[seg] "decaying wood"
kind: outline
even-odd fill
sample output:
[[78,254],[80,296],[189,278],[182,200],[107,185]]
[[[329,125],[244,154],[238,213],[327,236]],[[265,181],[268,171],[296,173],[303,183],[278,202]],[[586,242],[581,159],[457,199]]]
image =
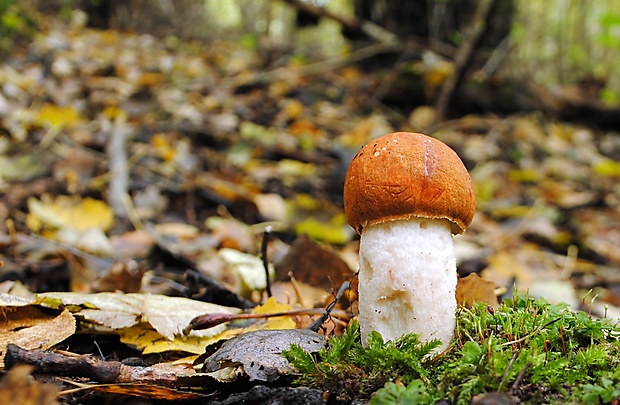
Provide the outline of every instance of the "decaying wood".
[[[35,373],[76,378],[83,377],[93,382],[108,384],[116,383],[147,384],[170,387],[187,387],[194,374],[190,372],[184,375],[169,370],[164,370],[149,366],[137,366],[127,365],[118,361],[109,361],[99,360],[89,355],[71,355],[59,352],[45,351],[37,349],[31,350],[26,350],[14,344],[8,344],[4,367],[8,370],[17,365],[22,364],[33,366]],[[208,376],[200,376],[194,382],[205,386],[216,383]]]
[[12,343],[7,346],[5,361],[5,368],[9,369],[18,364],[25,364],[34,366],[36,372],[62,376],[85,377],[97,382],[106,383],[116,382],[120,375],[123,364],[117,361],[104,361],[98,360],[90,356],[68,356],[40,350],[26,350]]

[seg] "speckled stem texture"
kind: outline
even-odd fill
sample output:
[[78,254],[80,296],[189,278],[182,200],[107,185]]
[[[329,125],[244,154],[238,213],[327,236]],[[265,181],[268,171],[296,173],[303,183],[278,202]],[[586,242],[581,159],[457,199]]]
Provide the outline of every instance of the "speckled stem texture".
[[440,339],[443,345],[437,350],[442,352],[449,344],[454,332],[456,304],[455,291],[457,281],[456,262],[450,223],[446,220],[436,220],[420,218],[413,218],[408,220],[396,220],[365,227],[362,233],[360,248],[359,293],[359,319],[363,344],[366,344],[368,334],[374,330],[379,332],[385,340],[392,340],[410,332],[418,333],[422,341]]

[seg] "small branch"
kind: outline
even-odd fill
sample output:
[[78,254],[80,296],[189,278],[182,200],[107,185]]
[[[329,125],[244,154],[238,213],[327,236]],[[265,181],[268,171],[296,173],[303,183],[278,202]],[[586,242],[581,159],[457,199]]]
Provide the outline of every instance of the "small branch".
[[533,364],[532,362],[528,362],[520,372],[518,373],[512,386],[511,385],[510,393],[513,394],[516,390],[526,372]]
[[201,330],[208,329],[226,322],[242,319],[259,319],[284,316],[303,315],[314,315],[321,314],[321,317],[311,324],[307,329],[318,331],[319,327],[332,315],[342,318],[350,318],[351,314],[347,311],[334,309],[335,306],[350,287],[350,283],[346,280],[339,289],[334,299],[325,309],[319,308],[305,308],[295,309],[268,314],[235,314],[213,313],[198,316],[192,319],[188,325],[184,328],[183,332],[186,336],[193,330]]
[[465,38],[463,43],[458,49],[455,56],[455,61],[454,72],[445,82],[437,99],[435,104],[436,114],[436,121],[439,122],[444,119],[449,105],[453,97],[461,83],[467,71],[468,66],[474,53],[475,47],[485,30],[487,19],[495,0],[483,0],[478,3],[478,6],[472,19],[465,31]]
[[313,322],[307,329],[317,332],[321,326],[329,317],[332,312],[334,307],[340,300],[344,294],[346,290],[350,289],[350,284],[348,281],[344,281],[337,293],[335,298],[326,308],[322,316],[318,319]]
[[266,281],[266,288],[267,296],[271,298],[272,294],[270,280],[269,263],[267,253],[267,249],[271,233],[272,233],[273,229],[271,226],[267,226],[264,231],[261,246],[261,257],[263,264],[265,273]]
[[[198,316],[192,319],[188,325],[183,330],[184,335],[188,335],[193,330],[202,330],[211,328],[227,322],[244,319],[262,319],[285,316],[308,315],[322,315],[321,320],[327,310],[322,308],[300,308],[286,311],[264,314],[236,314],[212,313]],[[351,314],[343,310],[337,310],[329,309],[330,313],[335,316],[346,319],[351,317]]]
[[[37,349],[29,350],[24,349],[14,344],[8,344],[5,359],[5,368],[9,369],[17,365],[24,364],[34,366],[35,372],[57,376],[64,376],[73,378],[84,377],[93,382],[108,384],[121,384],[125,383],[136,384],[146,384],[173,388],[178,387],[187,387],[190,380],[203,388],[213,385],[217,382],[210,377],[204,376],[198,379],[194,379],[195,375],[189,374],[184,374],[184,367],[175,370],[146,366],[130,366],[117,361],[106,361],[98,360],[89,355],[67,354],[45,351]],[[96,389],[96,385],[85,386],[74,381],[65,381],[83,388]],[[65,395],[71,392],[65,391]]]
[[123,197],[128,191],[129,173],[129,166],[127,160],[127,142],[132,133],[132,128],[127,124],[126,117],[123,113],[121,116],[114,121],[111,125],[108,142],[106,146],[106,152],[109,165],[110,175],[108,201],[116,217],[127,218],[127,213]]
[[39,372],[56,375],[86,377],[94,381],[105,383],[116,382],[121,373],[122,363],[115,361],[103,361],[97,360],[89,356],[68,356],[36,350],[29,350],[23,349],[12,343],[7,346],[6,355],[4,360],[6,368],[9,369],[18,364],[27,364],[35,366],[36,370]]
[[518,356],[521,352],[521,349],[513,351],[513,354],[505,370],[501,381],[498,387],[497,392],[501,392],[501,390],[516,360]]

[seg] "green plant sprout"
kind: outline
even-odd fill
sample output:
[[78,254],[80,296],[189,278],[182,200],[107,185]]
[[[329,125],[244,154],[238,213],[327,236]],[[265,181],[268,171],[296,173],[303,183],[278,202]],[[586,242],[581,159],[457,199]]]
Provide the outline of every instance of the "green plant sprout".
[[365,349],[361,344],[358,326],[354,321],[343,336],[331,338],[328,348],[314,355],[294,346],[283,354],[300,371],[296,383],[328,390],[335,395],[335,402],[346,402],[353,399],[370,398],[370,404],[431,404],[444,398],[457,405],[469,404],[474,396],[494,392],[504,392],[524,403],[548,403],[553,404],[576,403],[594,404],[609,403],[615,398],[620,398],[620,328],[606,319],[596,319],[584,311],[571,311],[566,304],[552,305],[543,299],[533,299],[517,292],[513,298],[504,300],[498,309],[494,310],[479,302],[470,309],[462,307],[458,310],[455,337],[450,347],[438,356],[428,356],[441,342],[435,341],[421,344],[416,334],[408,334],[396,340],[384,342],[379,333],[370,333]]

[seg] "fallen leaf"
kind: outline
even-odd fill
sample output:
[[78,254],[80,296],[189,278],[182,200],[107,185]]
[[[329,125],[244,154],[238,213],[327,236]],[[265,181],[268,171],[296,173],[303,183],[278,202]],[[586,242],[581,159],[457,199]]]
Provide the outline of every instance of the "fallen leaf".
[[598,209],[585,208],[576,211],[573,215],[573,222],[578,225],[578,234],[586,248],[602,256],[607,258],[616,263],[620,263],[620,226],[620,214],[619,210],[609,209],[602,210]]
[[224,332],[211,336],[198,336],[194,333],[189,336],[183,336],[175,335],[172,340],[166,338],[147,323],[140,323],[133,326],[116,330],[122,342],[141,351],[143,355],[155,353],[173,352],[183,352],[197,354],[203,353],[206,346],[223,339],[227,339],[235,335]]
[[[85,294],[73,293],[45,293],[37,296],[37,301],[44,305],[55,307],[60,303],[71,308],[75,315],[84,320],[106,326],[112,329],[128,328],[143,322],[148,323],[162,336],[169,340],[174,340],[175,335],[181,336],[184,328],[194,317],[207,313],[237,313],[239,309],[178,297],[171,297],[155,294],[133,294],[111,293]],[[191,333],[197,336],[215,336],[225,329],[225,325],[220,325],[210,329],[201,331],[192,331]]]
[[71,106],[66,106],[62,107],[47,103],[42,105],[36,116],[36,121],[38,125],[49,127],[65,127],[70,128],[75,126],[83,120],[78,111]]
[[[123,328],[118,330],[122,342],[137,348],[144,354],[159,353],[169,351],[176,351],[197,354],[203,353],[206,346],[221,340],[227,340],[240,334],[256,330],[285,329],[294,329],[296,324],[290,316],[271,317],[263,321],[256,321],[243,328],[220,329],[221,333],[204,335],[198,331],[192,331],[189,336],[183,336],[175,335],[173,340],[165,338],[147,324],[141,323],[128,328]],[[282,312],[290,310],[291,306],[279,303],[272,297],[264,304],[256,307],[252,310],[251,314],[268,314]]]
[[114,219],[114,215],[110,207],[105,202],[89,198],[80,199],[77,197],[63,196],[59,196],[53,199],[46,197],[41,200],[34,198],[29,198],[28,203],[29,213],[27,219],[27,223],[30,229],[37,232],[43,227],[48,227],[53,229],[68,228],[80,231],[84,231],[90,228],[97,228],[104,231],[108,229],[112,226]]
[[[228,248],[223,248],[218,251],[218,255],[224,260],[229,267],[229,271],[236,272],[239,276],[241,283],[239,294],[246,297],[252,291],[265,289],[267,284],[265,270],[262,261],[259,257]],[[273,273],[273,268],[270,264],[270,273]]]
[[76,325],[76,320],[68,310],[64,310],[59,313],[50,313],[35,305],[24,304],[24,300],[1,293],[2,301],[0,312],[5,321],[0,324],[0,363],[3,363],[4,356],[8,344],[13,343],[25,349],[33,349],[37,348],[46,349],[61,342],[75,333]]
[[88,385],[84,384],[84,387],[94,391],[120,395],[124,395],[145,398],[150,398],[159,401],[178,401],[197,400],[207,396],[198,392],[191,392],[150,384],[144,384],[126,383],[124,384],[116,384]]
[[52,405],[59,404],[57,397],[60,391],[59,387],[50,383],[44,383],[31,378],[32,366],[22,365],[17,365],[6,373],[0,382],[0,403],[5,404],[34,405]]
[[558,279],[552,279],[548,280],[539,280],[535,281],[530,285],[528,291],[530,297],[539,298],[541,297],[553,305],[564,303],[568,304],[570,308],[577,309],[579,308],[580,300],[578,299],[575,287],[571,281]]
[[277,262],[275,268],[276,280],[281,281],[286,281],[290,279],[289,273],[292,273],[297,281],[311,285],[321,287],[325,290],[330,291],[337,289],[343,281],[351,279],[354,275],[347,265],[339,256],[336,252],[320,245],[307,236],[302,234],[296,238],[286,255],[281,260]]
[[604,158],[592,164],[592,168],[596,174],[605,177],[616,178],[620,177],[620,162],[608,158]]
[[306,234],[315,239],[335,244],[343,244],[350,240],[351,233],[351,229],[343,215],[337,215],[328,221],[321,221],[314,217],[309,217],[294,224],[294,231],[299,235]]
[[35,152],[22,155],[8,156],[0,155],[0,180],[5,180],[15,182],[27,182],[48,172],[51,161],[49,155]]
[[483,279],[477,273],[472,273],[467,276],[458,280],[456,291],[456,297],[458,305],[462,305],[470,309],[474,302],[483,302],[494,308],[499,308],[499,303],[495,291],[495,284],[491,281]]
[[[284,316],[280,317],[267,318],[265,322],[254,323],[244,330],[245,331],[251,330],[259,328],[263,330],[270,329],[293,329],[297,326],[290,316]],[[292,309],[290,305],[277,302],[274,297],[270,297],[265,303],[254,308],[251,313],[254,314],[270,314],[288,311]]]

